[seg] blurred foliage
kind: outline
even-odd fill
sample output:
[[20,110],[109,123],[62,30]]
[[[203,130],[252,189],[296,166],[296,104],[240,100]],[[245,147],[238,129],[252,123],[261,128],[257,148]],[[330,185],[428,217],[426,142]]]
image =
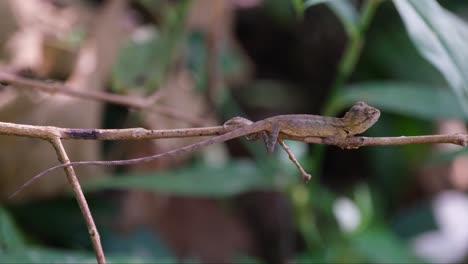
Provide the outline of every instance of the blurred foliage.
[[[123,48],[115,65],[112,76],[113,82],[113,91],[122,93],[131,88],[142,87],[146,93],[154,92],[157,88],[161,86],[178,56],[177,52],[180,45],[185,42],[184,26],[185,19],[190,1],[180,1],[180,3],[170,8],[165,8],[166,12],[159,12],[163,16],[161,24],[158,28],[149,25],[140,29],[135,32],[127,46]],[[150,13],[162,7],[162,4],[152,3],[148,1],[143,1],[148,6]]]
[[449,86],[457,96],[459,103],[464,111],[465,115],[468,115],[468,77],[466,73],[468,70],[468,52],[464,51],[465,46],[468,41],[468,28],[465,22],[451,13],[440,7],[436,1],[417,1],[413,0],[405,1],[394,0],[396,7],[404,22],[410,37],[420,53],[426,59],[443,74]]
[[303,9],[316,5],[324,3],[331,9],[340,20],[345,29],[348,36],[355,36],[358,32],[359,15],[354,5],[349,1],[340,1],[318,0],[307,0],[304,4],[302,8],[297,10],[303,10],[300,12],[304,12]]
[[[420,83],[414,83],[392,82],[389,81],[385,82],[369,82],[350,85],[347,90],[340,95],[336,102],[339,105],[347,104],[352,105],[352,103],[358,100],[364,100],[370,104],[376,106],[380,109],[386,112],[410,116],[430,121],[446,119],[467,119],[468,116],[464,114],[460,106],[456,103],[456,96],[447,89],[443,88],[433,87],[429,85]],[[429,109],[427,105],[433,106]]]
[[[1,226],[0,239],[0,259],[1,263],[91,263],[95,262],[95,257],[93,253],[88,250],[67,250],[61,249],[45,248],[37,241],[29,242],[18,228],[10,214],[2,207],[0,207],[0,222]],[[59,205],[52,203],[43,204],[39,203],[18,208],[17,222],[30,221],[31,218],[39,220],[35,223],[41,232],[45,232],[45,239],[51,239],[54,233],[60,236],[64,236],[59,241],[68,241],[72,248],[80,245],[80,241],[85,244],[90,243],[87,235],[86,228],[81,218],[81,214],[73,199],[68,199]],[[124,248],[126,252],[131,252],[131,247],[122,247],[118,250],[112,250],[111,247],[123,242],[112,236],[112,232],[107,231],[105,227],[99,227],[101,232],[103,231],[106,236],[105,242],[108,263],[148,263],[148,261],[156,263],[165,262],[174,262],[174,259],[169,255],[156,258],[151,256],[139,257],[128,257],[127,254],[122,254],[120,249]],[[131,243],[134,248],[140,246],[135,252],[142,253],[141,246],[150,246],[152,245],[145,241],[140,242],[126,239],[125,243]],[[81,236],[81,239],[69,236],[74,224],[80,226],[82,230],[73,234]],[[67,219],[57,217],[57,210],[69,211],[61,215],[71,218]],[[158,244],[157,247],[148,248],[148,252],[154,252],[154,248],[162,248]],[[50,223],[61,224],[59,225],[50,225]]]
[[[276,161],[278,157],[264,157],[264,151],[250,142],[246,145],[255,161],[232,161],[216,168],[202,159],[176,170],[151,172],[144,175],[132,173],[84,184],[87,191],[96,191],[106,189],[136,189],[183,196],[228,198],[238,194],[256,190],[279,190],[287,192],[294,208],[296,227],[305,242],[305,248],[294,259],[300,263],[411,263],[423,262],[414,256],[409,245],[414,237],[436,227],[429,202],[419,200],[414,207],[403,203],[413,182],[412,173],[422,165],[449,161],[461,155],[468,155],[467,149],[432,155],[428,146],[382,147],[366,149],[366,160],[369,165],[368,180],[339,193],[320,185],[316,176],[310,185],[299,184],[296,170]],[[445,3],[450,11],[443,8],[434,0],[396,0],[392,1],[366,0],[359,6],[353,5],[355,1],[274,0],[265,2],[266,9],[280,22],[304,19],[309,8],[325,4],[336,16],[345,29],[348,39],[329,97],[324,103],[324,113],[336,114],[358,100],[363,100],[383,111],[381,119],[367,134],[375,136],[384,136],[430,134],[433,128],[430,122],[448,118],[468,119],[468,83],[467,75],[468,69],[468,25],[452,12],[468,8],[467,2]],[[184,26],[191,1],[177,1],[177,4],[167,5],[162,1],[141,1],[142,5],[161,23],[148,25],[138,31],[121,51],[112,75],[113,92],[123,93],[142,87],[147,95],[159,87],[183,55],[185,65],[194,77],[198,91],[202,92],[206,82],[206,36],[200,32],[188,32]],[[0,261],[5,262],[39,263],[73,263],[94,261],[84,224],[73,200],[69,197],[58,201],[46,201],[28,205],[0,207]],[[96,195],[93,199],[93,211],[103,226],[98,226],[106,253],[110,255],[122,253],[124,258],[109,256],[109,262],[141,263],[155,261],[174,261],[175,257],[166,244],[156,237],[147,235],[148,230],[139,230],[124,238],[118,236],[107,224],[117,213],[103,196]],[[223,77],[240,75],[248,67],[229,44],[223,44],[218,60]],[[348,232],[342,228],[333,209],[338,199],[346,196],[355,206],[360,219],[356,229]],[[325,155],[323,149],[312,153],[304,152],[299,158],[315,175],[320,173],[320,165]],[[242,115],[242,109],[227,89],[218,102],[225,115]],[[281,80],[252,80],[252,83],[266,83],[284,90]],[[234,261],[256,263],[263,262],[252,256],[240,256]],[[46,242],[73,249],[46,249],[40,246]],[[254,97],[267,100],[279,94],[259,95],[252,91]],[[257,105],[273,107],[272,103],[259,101]],[[292,96],[286,92],[279,97]],[[45,241],[36,241],[39,236]]]
[[[207,50],[207,45],[206,34],[199,31],[194,31],[192,32],[188,32],[187,41],[185,44],[186,57],[186,65],[195,81],[195,86],[198,92],[202,92],[206,90],[207,76],[206,62]],[[237,79],[241,79],[246,73],[248,67],[245,62],[233,49],[228,42],[223,42],[216,62],[226,80],[231,80],[235,82]],[[223,97],[219,100],[222,101]]]
[[[117,178],[110,178],[93,181],[89,181],[83,184],[83,188],[88,191],[92,191],[104,189],[135,189],[147,191],[193,197],[224,197],[236,195],[245,192],[256,190],[261,190],[282,189],[286,186],[298,180],[295,174],[281,174],[277,173],[280,168],[266,168],[261,171],[251,162],[246,161],[235,161],[220,167],[211,167],[204,164],[192,165],[188,167],[180,169],[174,169],[164,172],[138,173],[134,173],[127,175],[121,175]],[[272,175],[270,178],[263,175]]]

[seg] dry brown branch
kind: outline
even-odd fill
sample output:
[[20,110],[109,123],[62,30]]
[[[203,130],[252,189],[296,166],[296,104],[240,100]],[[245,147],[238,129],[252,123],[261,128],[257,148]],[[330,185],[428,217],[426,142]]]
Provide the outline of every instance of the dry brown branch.
[[102,92],[75,89],[67,85],[57,82],[47,82],[25,78],[6,72],[0,71],[0,83],[18,88],[39,90],[48,93],[53,94],[57,93],[78,98],[101,101],[119,105],[121,105],[140,110],[146,110],[182,120],[194,125],[200,125],[205,123],[204,119],[192,116],[184,112],[179,111],[171,107],[160,105],[153,105],[155,99],[151,97],[145,99],[141,98],[120,95]]
[[[208,136],[220,135],[232,131],[240,126],[220,126],[193,128],[158,130],[152,130],[141,128],[115,129],[92,129],[62,128],[51,126],[39,126],[0,122],[0,134],[5,135],[11,135],[44,139],[49,140],[52,134],[62,139],[114,140],[133,140],[150,139],[173,138]],[[414,144],[453,144],[468,147],[468,134],[448,134],[446,135],[401,136],[399,137],[365,137],[357,136],[346,139],[337,146],[345,148],[357,148],[365,146],[399,145]],[[284,135],[282,139],[301,141],[307,143],[336,145],[329,142],[325,142],[323,138],[315,137],[311,137],[303,138]]]
[[62,128],[50,126],[39,126],[0,122],[0,134],[7,135],[11,135],[44,139],[49,140],[51,133],[61,139],[77,139],[100,140],[133,140],[150,139],[173,138],[209,136],[224,134],[236,128],[232,126],[229,127],[221,126],[194,128],[158,130],[152,130],[141,128],[117,129],[92,129]]
[[[73,167],[70,166],[65,168],[68,180],[72,188],[81,211],[84,217],[93,246],[94,250],[95,250],[96,258],[99,264],[105,264],[106,261],[103,249],[100,241],[100,237],[88,205],[74,170]],[[55,149],[60,162],[64,164],[67,163],[71,163],[61,141],[59,137],[54,137],[50,139],[50,141]]]
[[[363,137],[359,136],[348,138],[343,141],[336,144],[331,144],[345,149],[354,149],[365,146],[385,146],[396,145],[419,144],[452,144],[459,145],[464,147],[468,147],[468,134],[464,134],[458,133],[460,134],[433,135],[411,136],[389,137]],[[325,142],[323,138],[310,137],[306,138],[300,138],[288,136],[283,138],[287,139],[301,141],[308,143],[319,144],[330,144],[329,142]]]
[[[59,160],[62,163],[69,163],[70,161],[61,141],[60,136],[61,138],[60,130],[55,127],[21,125],[9,123],[0,123],[0,134],[7,135],[11,135],[29,137],[42,139],[51,143],[55,149]],[[92,241],[98,263],[103,264],[106,262],[99,235],[84,195],[75,173],[73,167],[66,167],[65,171],[67,175],[68,180],[71,185],[83,216],[84,216],[88,231]]]

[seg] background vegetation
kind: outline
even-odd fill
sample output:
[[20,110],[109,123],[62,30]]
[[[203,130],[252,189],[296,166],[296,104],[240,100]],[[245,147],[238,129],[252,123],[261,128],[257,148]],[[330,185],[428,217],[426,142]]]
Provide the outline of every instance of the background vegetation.
[[[465,122],[468,117],[468,30],[466,1],[400,0],[326,1],[300,0],[162,1],[136,0],[127,2],[122,16],[110,22],[126,25],[128,37],[109,59],[112,63],[101,88],[109,92],[143,97],[158,96],[154,103],[207,123],[195,124],[174,117],[158,119],[158,114],[103,103],[97,112],[76,110],[68,126],[83,127],[82,120],[93,116],[102,128],[145,127],[157,129],[219,124],[235,115],[257,120],[276,114],[305,113],[339,116],[357,100],[363,100],[383,111],[379,122],[367,132],[367,136],[392,136],[466,132]],[[92,172],[83,183],[109,261],[139,263],[186,262],[305,263],[386,263],[465,262],[468,248],[468,198],[464,193],[468,186],[467,148],[425,145],[372,147],[350,150],[288,142],[313,177],[311,184],[303,184],[295,167],[279,149],[269,156],[260,143],[235,140],[223,147],[219,146],[176,160],[162,160],[152,164],[109,170],[106,177],[98,177],[105,172]],[[57,181],[57,176],[15,202],[3,199],[0,209],[0,261],[28,263],[94,262],[91,244],[75,200]],[[42,8],[61,10],[85,9],[81,16],[55,39],[73,57],[79,55],[97,24],[84,22],[91,17],[95,23],[111,1],[64,1],[42,1]],[[101,159],[127,158],[165,151],[195,142],[176,139],[153,142],[102,142],[97,157]],[[14,66],[16,73],[37,78],[70,81],[71,74],[59,62],[68,58],[60,54],[56,60],[42,53],[51,66],[20,67],[14,63],[12,49],[4,48],[1,65]],[[14,172],[0,171],[3,198],[22,182],[6,185],[11,175],[33,176],[22,167]],[[27,112],[9,112],[8,119],[20,123],[42,108],[37,105]],[[104,30],[102,34],[111,42],[118,42],[114,35]],[[45,169],[45,164],[31,164],[33,172]],[[2,160],[9,163],[24,161],[24,153],[15,160]],[[16,146],[2,142],[5,153]],[[10,35],[2,33],[4,44]],[[85,155],[74,159],[93,159]],[[75,60],[67,60],[73,69]],[[42,104],[54,104],[50,98]],[[31,118],[32,123],[45,125]]]

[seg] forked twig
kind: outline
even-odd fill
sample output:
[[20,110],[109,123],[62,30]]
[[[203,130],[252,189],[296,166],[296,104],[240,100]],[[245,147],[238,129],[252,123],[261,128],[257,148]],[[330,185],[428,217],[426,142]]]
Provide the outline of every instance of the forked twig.
[[[96,256],[98,263],[102,264],[106,263],[104,252],[100,241],[100,237],[87,202],[80,185],[75,172],[72,166],[69,166],[64,168],[67,175],[67,178],[72,188],[81,211],[84,217],[93,246]],[[61,141],[59,137],[53,137],[50,141],[55,149],[60,162],[64,164],[70,163],[68,156]]]

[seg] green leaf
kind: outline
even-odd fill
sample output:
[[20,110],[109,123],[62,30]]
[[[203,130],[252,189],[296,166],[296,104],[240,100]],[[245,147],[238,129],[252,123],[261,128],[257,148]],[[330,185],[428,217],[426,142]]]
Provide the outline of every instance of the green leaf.
[[[4,254],[0,253],[0,260],[4,263],[48,263],[52,264],[57,263],[96,263],[96,258],[93,253],[84,251],[60,250],[44,248],[27,248],[21,251],[9,252]],[[173,263],[174,259],[150,259],[134,257],[118,256],[107,256],[106,259],[108,263],[128,263],[132,264],[143,263]]]
[[438,229],[438,225],[434,214],[432,205],[431,200],[419,200],[414,205],[410,205],[406,208],[402,210],[399,210],[397,214],[392,217],[391,224],[391,228],[398,236],[405,240],[409,241],[422,234],[428,232],[434,231]]
[[135,189],[187,196],[198,196],[221,197],[229,196],[252,190],[267,189],[274,189],[282,187],[290,183],[293,178],[298,179],[295,177],[288,177],[283,175],[279,175],[278,180],[268,177],[262,175],[263,170],[259,170],[253,163],[245,161],[237,161],[223,167],[210,167],[199,165],[185,168],[179,170],[141,174],[131,174],[93,181],[89,181],[83,184],[83,188],[88,191],[112,188],[125,189]]
[[[207,51],[207,35],[200,32],[197,31],[189,33],[185,44],[185,48],[187,52],[187,68],[192,72],[192,76],[196,82],[197,91],[204,92],[207,86],[207,69],[206,65]],[[217,57],[216,65],[220,69],[220,73],[226,80],[230,81],[244,79],[248,74],[248,66],[246,62],[242,57],[232,46],[229,42],[223,42],[219,49],[219,53]]]
[[155,12],[163,9],[165,4],[166,4],[164,0],[139,0],[138,2],[149,12]]
[[8,211],[4,208],[0,206],[0,257],[2,251],[5,250],[5,251],[16,250],[24,248],[26,243],[24,238],[21,232],[17,227]]
[[96,259],[91,252],[85,252],[73,251],[45,249],[33,248],[25,248],[27,249],[10,252],[4,254],[0,254],[0,258],[3,263],[69,263],[95,263]]
[[359,100],[363,100],[385,112],[391,112],[429,120],[435,120],[453,118],[468,120],[468,117],[464,115],[460,107],[456,102],[456,97],[449,90],[416,83],[394,82],[368,82],[364,83],[358,83],[350,86],[345,93],[341,94],[335,103],[335,108],[340,108],[345,105],[349,105]]
[[103,230],[104,228],[99,227],[101,235],[102,243],[105,253],[109,255],[113,255],[125,253],[126,256],[131,256],[158,259],[167,259],[169,263],[176,263],[176,257],[159,234],[149,226],[139,226],[139,228],[124,232],[113,230]]
[[327,0],[309,0],[304,3],[305,8],[315,5],[320,4],[326,4],[335,14],[339,18],[345,29],[348,35],[348,36],[356,34],[358,26],[359,20],[359,16],[358,12],[350,1],[346,0],[333,0],[335,1]]
[[461,148],[459,149],[446,152],[441,152],[443,153],[438,152],[429,157],[426,162],[429,164],[449,162],[461,156],[468,156],[468,148]]
[[304,13],[304,9],[305,11],[303,0],[291,0],[292,2],[292,6],[293,4],[294,9],[298,16],[302,17]]
[[365,229],[353,236],[351,240],[352,244],[356,251],[360,252],[372,263],[422,263],[415,256],[411,255],[405,244],[386,228],[382,226],[377,226]]
[[420,53],[428,61],[443,74],[447,82],[457,96],[458,103],[462,106],[465,116],[468,116],[468,49],[465,47],[468,42],[468,25],[460,19],[440,6],[435,0],[393,0],[394,3],[399,13],[402,18],[410,37]]
[[193,32],[187,37],[186,49],[188,50],[187,55],[187,67],[191,72],[196,84],[197,91],[206,92],[207,84],[207,63],[206,61],[207,57],[206,36],[200,32]]
[[154,70],[150,70],[152,64],[156,60],[158,56],[156,53],[157,47],[161,37],[158,34],[156,28],[152,27],[139,29],[138,36],[134,36],[125,47],[121,49],[117,62],[114,66],[112,74],[113,90],[116,92],[124,92],[129,89],[141,86],[144,86],[150,74],[154,72]]
[[187,10],[189,5],[189,1],[182,1],[171,8],[167,7],[164,11],[163,24],[159,30],[152,26],[141,28],[133,35],[129,42],[121,51],[113,68],[112,77],[112,87],[115,92],[123,92],[131,88],[138,87],[142,87],[149,93],[153,92],[158,89],[168,73],[169,69],[177,55],[177,51],[179,47],[179,43],[182,43],[185,35],[184,27]]
[[373,199],[369,186],[362,184],[358,186],[357,186],[355,190],[354,191],[354,199],[355,203],[358,207],[360,212],[361,218],[360,228],[365,228],[369,225],[374,221],[375,213],[376,215],[374,208]]

